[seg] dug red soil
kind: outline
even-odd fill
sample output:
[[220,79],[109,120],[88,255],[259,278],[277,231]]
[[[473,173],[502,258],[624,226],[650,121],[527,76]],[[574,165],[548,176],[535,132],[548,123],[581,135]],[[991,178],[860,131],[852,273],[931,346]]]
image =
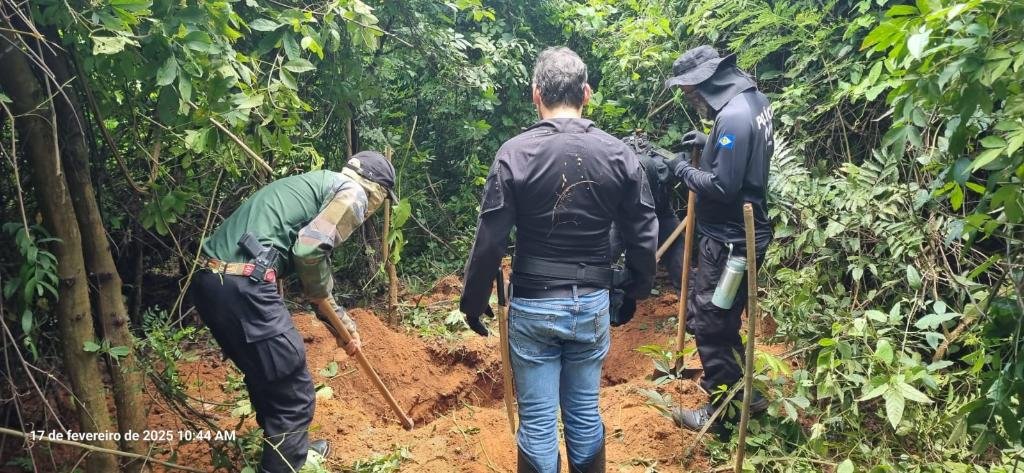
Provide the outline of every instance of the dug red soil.
[[[317,402],[311,437],[330,439],[333,447],[327,465],[338,472],[357,460],[373,458],[403,448],[409,453],[400,470],[414,472],[515,472],[516,453],[502,401],[502,383],[497,337],[480,338],[469,332],[458,342],[431,340],[387,326],[369,310],[353,309],[350,314],[358,321],[366,355],[397,400],[416,422],[416,429],[404,432],[385,402],[354,361],[338,348],[328,330],[308,313],[295,314],[295,324],[305,338],[309,368],[323,396]],[[635,349],[652,343],[670,348],[675,335],[676,295],[668,294],[647,299],[639,305],[636,318],[624,327],[613,328],[612,348],[605,365],[601,405],[607,432],[608,472],[705,471],[709,466],[700,451],[683,467],[680,453],[692,440],[692,434],[681,432],[647,402],[650,389],[672,398],[676,405],[697,406],[706,399],[693,380],[683,380],[658,388],[649,378],[654,370],[652,360]],[[235,368],[211,355],[179,367],[196,405],[221,429],[238,429],[239,434],[256,426],[251,418],[241,425],[230,413],[240,392],[227,389],[225,381]],[[209,444],[167,444],[179,463],[206,469],[212,464]],[[155,400],[151,422],[153,429],[184,429],[179,419]],[[429,298],[434,305],[454,290],[452,281],[444,281]],[[688,367],[699,366],[695,356],[688,360]],[[324,369],[337,362],[336,374]]]

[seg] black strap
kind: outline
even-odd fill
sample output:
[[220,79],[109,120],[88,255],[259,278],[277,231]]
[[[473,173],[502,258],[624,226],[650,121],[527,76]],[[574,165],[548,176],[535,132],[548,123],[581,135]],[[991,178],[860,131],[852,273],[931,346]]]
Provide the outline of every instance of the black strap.
[[588,265],[584,263],[576,264],[550,261],[538,258],[517,255],[513,260],[513,270],[514,284],[529,285],[529,280],[516,277],[518,273],[548,279],[545,286],[552,287],[571,285],[611,288],[617,280],[619,271],[610,267]]

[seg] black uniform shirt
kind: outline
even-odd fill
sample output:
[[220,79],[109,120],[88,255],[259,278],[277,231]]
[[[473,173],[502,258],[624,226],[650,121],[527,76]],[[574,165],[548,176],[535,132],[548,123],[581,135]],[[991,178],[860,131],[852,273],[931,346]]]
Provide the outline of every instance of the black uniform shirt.
[[626,250],[626,266],[631,271],[632,283],[625,289],[628,295],[648,295],[653,281],[658,230],[653,201],[644,173],[637,158],[624,143],[599,129],[588,119],[556,118],[538,122],[519,135],[509,140],[499,149],[485,184],[475,241],[465,268],[465,279],[460,308],[467,315],[479,315],[486,307],[500,259],[505,253],[510,229],[516,228],[516,255],[574,264],[579,263],[601,266],[609,266],[609,228],[613,221],[621,228]]
[[754,213],[757,252],[763,252],[773,237],[766,199],[770,159],[774,150],[771,108],[767,98],[755,88],[751,87],[731,98],[718,112],[706,145],[701,156],[698,169],[686,166],[677,168],[678,176],[688,188],[695,191],[697,198],[696,206],[698,229],[704,235],[717,241],[737,244],[736,250],[745,250],[745,235],[742,209],[745,202],[751,202]]

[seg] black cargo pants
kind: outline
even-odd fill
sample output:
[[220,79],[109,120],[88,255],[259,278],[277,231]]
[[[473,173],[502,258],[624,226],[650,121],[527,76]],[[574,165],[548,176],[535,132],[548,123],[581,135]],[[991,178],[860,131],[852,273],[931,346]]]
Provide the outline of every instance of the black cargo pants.
[[[688,290],[689,296],[687,307],[687,331],[693,334],[704,371],[701,386],[707,392],[713,394],[723,385],[730,387],[742,377],[741,361],[744,355],[744,348],[739,331],[741,327],[741,316],[746,307],[748,290],[745,275],[736,293],[731,308],[723,309],[712,304],[712,298],[729,256],[729,249],[726,245],[702,235],[695,249],[696,270],[692,274]],[[734,256],[746,256],[745,250],[738,245],[733,251]],[[758,267],[763,259],[763,254],[757,254]]]
[[[305,462],[308,448],[308,428],[313,418],[315,403],[314,385],[307,367],[305,348],[301,337],[290,321],[291,315],[287,310],[273,283],[255,282],[244,276],[226,276],[203,270],[195,274],[191,288],[195,303],[201,317],[228,358],[232,360],[244,375],[244,379],[257,422],[264,431],[264,442],[260,470],[269,473],[289,473],[299,470]],[[248,336],[254,325],[264,329],[264,333],[257,337]],[[267,326],[280,327],[266,332]]]

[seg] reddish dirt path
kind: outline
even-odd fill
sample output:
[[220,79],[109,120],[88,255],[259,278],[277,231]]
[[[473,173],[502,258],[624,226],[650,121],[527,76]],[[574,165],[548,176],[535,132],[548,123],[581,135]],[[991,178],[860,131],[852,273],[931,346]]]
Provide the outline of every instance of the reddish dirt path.
[[[412,432],[403,431],[380,396],[351,359],[335,346],[332,336],[309,313],[296,314],[295,323],[305,339],[309,366],[316,384],[324,383],[334,389],[331,399],[318,399],[312,437],[332,440],[331,466],[339,471],[354,461],[389,453],[396,447],[407,447],[411,458],[402,464],[402,472],[506,472],[515,471],[515,450],[504,413],[497,337],[481,338],[467,331],[464,340],[450,346],[389,328],[369,311],[356,308],[350,312],[358,322],[364,342],[364,352],[397,399],[417,423]],[[704,403],[705,397],[693,380],[683,380],[659,389],[648,379],[653,370],[652,360],[634,349],[647,344],[673,345],[677,295],[667,294],[641,301],[635,319],[625,327],[613,328],[612,348],[604,368],[601,406],[608,434],[608,472],[683,471],[706,471],[709,465],[700,452],[684,468],[680,463],[681,452],[692,440],[692,433],[682,433],[648,404],[644,389],[655,389],[672,397],[676,404],[691,407]],[[179,366],[193,397],[212,403],[227,403],[231,396],[223,388],[230,364],[209,357]],[[206,468],[211,464],[209,448],[204,442],[174,446],[180,463]],[[197,402],[222,428],[235,429],[238,420],[229,416],[230,408]],[[183,429],[175,416],[166,414],[157,401],[151,416],[152,428]],[[423,301],[436,304],[458,294],[457,282],[443,281]],[[319,372],[334,360],[339,366],[338,375],[327,379]],[[251,418],[239,432],[256,425]],[[695,356],[687,366],[700,366]]]

